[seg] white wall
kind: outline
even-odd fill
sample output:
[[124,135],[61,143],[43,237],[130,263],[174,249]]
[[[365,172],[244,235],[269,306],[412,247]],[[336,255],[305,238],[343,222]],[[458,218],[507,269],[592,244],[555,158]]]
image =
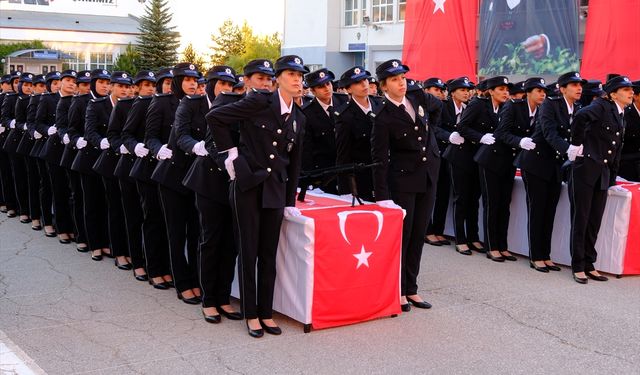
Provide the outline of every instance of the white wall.
[[288,48],[318,46],[327,46],[327,18],[328,0],[315,0],[311,1],[305,0],[285,0],[285,23],[284,30],[283,49]]
[[74,14],[87,14],[117,16],[126,16],[129,14],[136,16],[141,16],[144,12],[145,5],[137,0],[105,0],[105,3],[99,2],[76,0],[49,0],[49,5],[16,4],[5,1],[0,1],[0,10],[22,10],[44,12],[69,13]]

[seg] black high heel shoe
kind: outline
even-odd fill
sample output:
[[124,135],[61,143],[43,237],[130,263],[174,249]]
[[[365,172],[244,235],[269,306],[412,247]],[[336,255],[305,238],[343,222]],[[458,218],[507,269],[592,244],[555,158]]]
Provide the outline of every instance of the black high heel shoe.
[[147,274],[140,275],[136,275],[134,272],[134,277],[136,280],[144,282],[149,280],[149,278]]
[[406,297],[408,302],[414,306],[418,308],[427,309],[429,309],[433,306],[431,304],[425,301],[416,301],[410,298],[411,297]]
[[462,245],[455,245],[455,251],[463,255],[467,255],[468,256],[472,255],[472,251],[469,248],[465,250],[460,249],[460,248],[458,247]]
[[433,246],[442,246],[442,243],[438,240],[433,241],[426,237],[425,235],[424,242],[426,243]]
[[517,258],[514,256],[510,254],[511,255],[505,255],[501,253],[503,252],[500,252],[501,255],[505,260],[510,261],[517,261]]
[[530,268],[532,268],[536,270],[537,271],[544,273],[549,273],[549,268],[545,266],[544,267],[540,267],[535,264],[535,263],[530,261]]
[[598,281],[608,281],[608,278],[605,276],[600,275],[596,275],[591,272],[585,272],[587,277],[593,280]]
[[573,272],[573,277],[574,281],[575,281],[580,284],[587,284],[588,282],[588,278],[583,278],[579,277],[574,273]]
[[115,266],[119,269],[124,270],[131,270],[133,267],[131,263],[119,264],[117,259],[114,259]]
[[182,301],[187,304],[194,305],[200,304],[201,302],[201,298],[197,296],[191,297],[192,298],[187,298],[183,297],[181,293],[178,293],[178,299]]
[[150,277],[148,280],[149,284],[153,286],[156,289],[162,290],[166,290],[170,289],[170,286],[165,282],[155,283]]
[[225,311],[222,307],[218,306],[217,305],[217,310],[226,318],[230,320],[242,320],[242,314],[239,312],[229,312]]
[[401,304],[401,311],[405,312],[409,312],[411,309],[411,305],[408,303],[404,304]]
[[554,264],[550,265],[545,263],[545,266],[551,271],[561,271],[561,268],[558,266]]
[[281,328],[277,326],[273,327],[268,326],[261,320],[259,320],[260,324],[267,333],[274,335],[278,335],[282,334],[282,332]]
[[202,311],[203,316],[205,321],[209,323],[216,324],[220,323],[221,321],[221,316],[220,314],[214,315],[206,315],[204,311]]
[[473,242],[471,242],[467,244],[469,248],[475,251],[480,253],[484,253],[487,252],[482,243],[478,241],[475,241],[482,245],[483,246],[479,247],[473,244]]
[[92,255],[91,258],[92,260],[97,261],[101,261],[103,259],[103,255],[101,254],[97,255]]
[[497,262],[504,262],[505,260],[503,256],[502,258],[502,255],[496,257],[491,254],[491,251],[487,251],[486,253],[486,257],[491,260]]
[[[249,321],[246,321],[246,325],[248,330],[248,334],[252,337],[257,338],[263,337],[264,333],[264,330],[262,329],[258,329],[254,330],[249,327],[248,322]],[[262,326],[262,323],[261,324]]]

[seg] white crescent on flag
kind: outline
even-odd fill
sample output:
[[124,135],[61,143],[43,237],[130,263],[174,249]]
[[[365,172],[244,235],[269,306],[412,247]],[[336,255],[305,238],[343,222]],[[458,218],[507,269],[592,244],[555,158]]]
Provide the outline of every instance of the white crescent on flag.
[[375,215],[377,219],[378,225],[377,233],[374,241],[377,240],[380,234],[383,227],[384,218],[382,212],[378,211],[355,210],[353,211],[344,211],[338,213],[340,230],[343,237],[348,244],[351,244],[347,237],[345,229],[348,216],[352,214],[371,214]]

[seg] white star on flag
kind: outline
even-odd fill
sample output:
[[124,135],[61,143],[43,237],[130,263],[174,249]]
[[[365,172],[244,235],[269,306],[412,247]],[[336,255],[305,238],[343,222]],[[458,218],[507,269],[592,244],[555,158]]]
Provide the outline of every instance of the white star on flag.
[[445,13],[444,6],[444,2],[445,4],[446,0],[433,0],[433,1],[435,5],[433,13],[434,14],[439,10],[441,10],[443,14]]
[[364,246],[364,244],[361,249],[361,252],[357,254],[352,254],[357,260],[358,258],[358,263],[356,269],[358,269],[361,265],[365,265],[369,268],[368,258],[371,256],[372,252],[366,252]]

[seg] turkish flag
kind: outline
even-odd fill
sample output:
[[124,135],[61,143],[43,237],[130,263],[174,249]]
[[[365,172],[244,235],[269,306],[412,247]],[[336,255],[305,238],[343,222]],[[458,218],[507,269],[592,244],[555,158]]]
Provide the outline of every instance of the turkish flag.
[[363,205],[354,207],[335,207],[318,210],[302,210],[302,215],[314,219],[314,235],[315,243],[312,309],[312,324],[314,328],[326,328],[359,322],[400,313],[400,271],[403,210],[382,208],[376,205]]
[[582,76],[591,79],[605,80],[607,73],[616,73],[628,76],[632,79],[640,79],[640,26],[640,0],[613,1],[609,0],[591,0],[589,4],[581,71]]
[[409,76],[420,80],[432,77],[438,77],[445,80],[462,76],[466,76],[473,80],[476,80],[476,42],[478,10],[478,0],[407,0],[403,49],[403,61],[411,69]]

